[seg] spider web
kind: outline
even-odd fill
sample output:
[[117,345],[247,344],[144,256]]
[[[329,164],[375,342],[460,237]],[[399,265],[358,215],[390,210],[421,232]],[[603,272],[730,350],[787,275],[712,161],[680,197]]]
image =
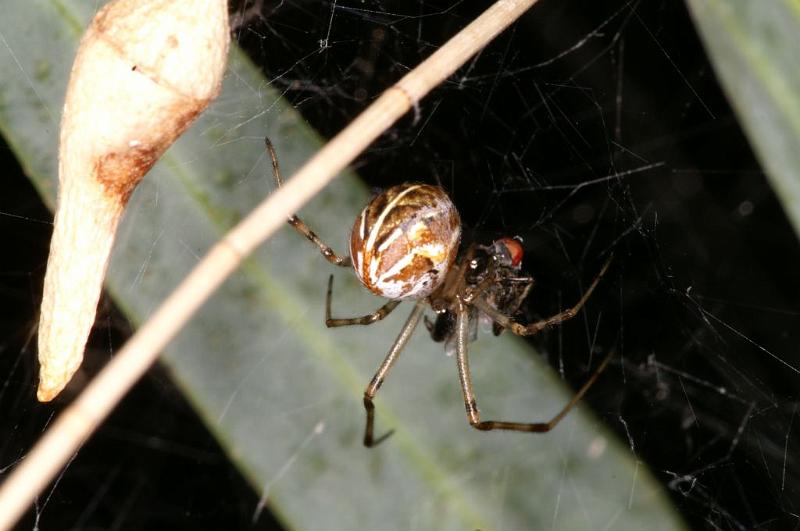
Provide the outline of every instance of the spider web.
[[[465,241],[487,242],[504,235],[523,237],[526,270],[538,283],[522,314],[525,319],[547,316],[572,303],[610,252],[615,254],[613,271],[589,303],[594,313],[566,329],[559,326],[534,341],[553,366],[576,388],[586,377],[586,361],[574,353],[616,345],[620,360],[594,386],[586,400],[661,482],[690,526],[745,529],[797,526],[799,466],[795,420],[799,379],[798,244],[718,85],[683,4],[667,0],[590,2],[544,0],[425,100],[415,115],[403,119],[358,159],[353,168],[376,190],[410,180],[440,184],[452,195],[465,223]],[[333,136],[377,95],[483,10],[482,3],[420,0],[413,2],[241,2],[233,6],[236,39],[282,93],[324,137]],[[257,528],[279,526],[260,512],[264,504],[226,464],[226,459],[163,374],[156,372],[127,404],[156,395],[148,410],[160,416],[132,425],[139,412],[130,404],[83,452],[110,453],[116,444],[126,443],[126,455],[114,458],[102,486],[85,502],[77,528],[112,522],[115,527],[135,528],[150,520],[139,513],[142,506],[191,515],[188,521],[225,522],[227,527],[246,527],[258,507]],[[6,308],[2,408],[13,412],[15,441],[3,449],[1,467],[10,466],[25,453],[21,440],[34,438],[45,427],[50,413],[24,399],[36,368],[28,361],[48,241],[48,214],[29,189],[3,196],[0,221],[15,256],[2,266]],[[127,322],[108,304],[102,308],[92,343],[104,357],[115,350],[128,332]],[[156,504],[146,486],[148,474],[166,465],[174,476],[191,477],[198,487],[179,488]],[[34,513],[35,521],[58,518],[74,495],[55,487]]]

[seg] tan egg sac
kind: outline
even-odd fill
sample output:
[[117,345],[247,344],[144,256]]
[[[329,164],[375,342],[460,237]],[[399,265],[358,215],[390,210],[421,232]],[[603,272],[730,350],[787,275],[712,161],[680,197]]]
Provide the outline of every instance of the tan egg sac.
[[116,0],[99,11],[82,38],[72,70],[62,117],[59,158],[59,197],[44,288],[39,333],[40,380],[37,396],[40,401],[51,401],[67,383],[81,364],[86,341],[92,325],[116,229],[129,197],[145,173],[219,92],[227,57],[229,36],[226,1],[216,0]]

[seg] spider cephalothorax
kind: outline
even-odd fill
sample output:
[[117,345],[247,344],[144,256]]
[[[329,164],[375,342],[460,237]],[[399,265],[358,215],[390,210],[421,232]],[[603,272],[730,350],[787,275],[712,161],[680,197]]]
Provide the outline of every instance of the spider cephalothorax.
[[[533,286],[534,279],[521,273],[523,250],[520,239],[514,238],[500,238],[488,246],[476,245],[469,247],[465,255],[460,260],[466,263],[464,288],[468,292],[480,291],[481,295],[490,305],[506,315],[514,317]],[[434,341],[446,343],[448,354],[453,350],[452,340],[455,336],[456,313],[450,309],[453,305],[445,297],[437,297],[435,292],[431,298],[432,309],[437,312],[436,320],[432,322],[426,318],[424,322]],[[470,309],[470,323],[469,340],[476,338],[478,321],[482,319],[491,322],[494,335],[498,335],[503,331],[503,327],[489,317],[480,313],[473,305]]]

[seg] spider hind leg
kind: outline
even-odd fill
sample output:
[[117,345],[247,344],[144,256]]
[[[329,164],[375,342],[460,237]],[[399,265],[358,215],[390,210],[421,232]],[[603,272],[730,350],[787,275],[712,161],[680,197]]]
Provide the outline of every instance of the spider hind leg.
[[410,338],[419,322],[425,307],[425,300],[418,301],[385,358],[374,375],[370,383],[365,390],[363,399],[366,415],[366,422],[363,442],[364,446],[371,448],[379,444],[391,435],[391,430],[378,438],[374,438],[374,426],[375,410],[373,401],[384,380]]

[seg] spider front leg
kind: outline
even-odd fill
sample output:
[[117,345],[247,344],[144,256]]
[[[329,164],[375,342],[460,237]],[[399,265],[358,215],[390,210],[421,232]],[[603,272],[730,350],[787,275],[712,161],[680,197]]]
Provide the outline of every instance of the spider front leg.
[[[318,247],[322,255],[330,262],[336,265],[344,267],[351,267],[351,258],[346,256],[341,256],[335,253],[332,248],[319,238],[314,231],[309,228],[297,215],[292,215],[286,220],[290,225],[301,234]],[[273,173],[278,187],[282,186],[283,182],[277,157],[274,147],[268,137],[265,137],[265,145],[270,155],[272,163]]]
[[329,275],[329,279],[326,300],[325,321],[326,327],[337,327],[355,325],[370,325],[382,319],[388,315],[400,304],[400,300],[393,300],[388,302],[374,312],[365,316],[350,318],[331,318],[331,311],[332,290],[333,280],[333,275]]
[[468,355],[468,323],[469,319],[467,307],[459,299],[458,304],[456,323],[457,359],[458,372],[468,420],[473,427],[481,431],[500,430],[507,430],[525,432],[544,433],[553,429],[573,408],[582,398],[606,367],[616,351],[612,349],[592,375],[568,403],[552,418],[545,422],[532,422],[482,421],[480,415],[472,384]]
[[607,270],[613,258],[613,254],[606,261],[600,271],[584,294],[574,306],[545,319],[543,319],[527,325],[523,325],[513,320],[512,317],[504,314],[494,307],[481,297],[476,297],[470,301],[475,306],[502,327],[511,330],[514,334],[522,336],[533,335],[548,327],[559,324],[576,316],[585,304]]
[[363,402],[366,412],[366,423],[363,444],[367,447],[374,447],[393,434],[393,429],[375,440],[373,436],[374,430],[374,407],[373,400],[391,368],[396,361],[400,353],[407,343],[416,327],[425,308],[425,299],[421,299],[415,306],[394,343],[364,392]]

